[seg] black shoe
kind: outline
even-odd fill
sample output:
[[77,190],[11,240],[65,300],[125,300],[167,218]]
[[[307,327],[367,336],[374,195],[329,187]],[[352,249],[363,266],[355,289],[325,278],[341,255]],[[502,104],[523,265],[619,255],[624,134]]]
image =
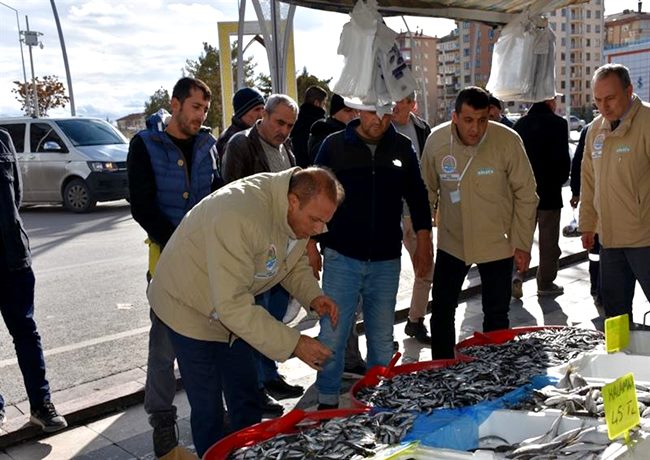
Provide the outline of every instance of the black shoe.
[[286,382],[282,376],[277,379],[268,381],[263,384],[268,394],[272,396],[274,399],[279,400],[300,397],[304,392],[304,388],[298,385],[291,385]]
[[178,444],[179,433],[176,421],[176,408],[172,407],[170,411],[154,413],[149,416],[149,421],[153,429],[152,435],[154,451],[156,457],[162,457],[172,451]]
[[58,431],[67,427],[67,423],[64,417],[57,412],[54,406],[50,401],[45,401],[42,406],[31,410],[30,422],[37,425],[41,426],[44,432],[49,433]]
[[338,404],[331,404],[319,403],[317,409],[318,410],[325,410],[338,409]]
[[419,318],[417,322],[412,322],[408,318],[405,327],[405,334],[411,337],[413,337],[419,342],[427,345],[431,345],[431,338],[428,334],[428,330],[424,324],[424,318]]
[[6,419],[5,410],[4,408],[0,408],[0,426],[1,426],[5,423]]
[[262,418],[274,418],[282,416],[284,412],[284,409],[282,405],[278,403],[268,395],[264,389],[259,389],[260,400],[260,404],[262,411]]
[[362,363],[361,363],[353,367],[348,367],[344,368],[344,371],[341,378],[347,379],[359,379],[364,377],[367,371],[367,367]]

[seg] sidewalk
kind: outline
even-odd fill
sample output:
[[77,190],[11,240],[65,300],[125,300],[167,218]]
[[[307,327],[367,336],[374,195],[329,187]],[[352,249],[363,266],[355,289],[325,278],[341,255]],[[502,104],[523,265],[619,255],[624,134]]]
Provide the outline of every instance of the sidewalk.
[[[0,431],[0,460],[46,459],[155,459],[151,442],[151,429],[142,405],[145,369],[140,368],[52,394],[57,407],[66,417],[71,428],[63,432],[47,437],[28,423],[29,406],[26,401],[7,408],[7,421]],[[512,327],[536,325],[561,325],[602,328],[602,320],[598,315],[589,292],[588,264],[578,238],[561,238],[562,255],[561,268],[557,282],[565,287],[564,296],[537,298],[534,276],[538,258],[537,247],[533,247],[533,266],[524,285],[524,298],[511,301],[510,319]],[[429,348],[406,336],[403,325],[409,306],[413,275],[407,252],[403,251],[402,264],[403,268],[396,310],[395,338],[399,343],[403,363],[431,359]],[[473,268],[464,286],[456,317],[457,340],[461,340],[481,328],[482,318],[480,298],[475,295],[481,291],[477,274]],[[280,364],[280,371],[293,384],[298,384],[308,389],[301,398],[282,401],[286,411],[295,407],[316,409],[315,372],[296,358]],[[175,403],[178,407],[178,422],[181,444],[187,447],[192,447],[189,418],[190,412],[184,391],[178,391]],[[643,315],[650,307],[639,288],[635,301],[635,322],[643,323]],[[564,208],[562,226],[570,221],[571,209]],[[303,332],[315,337],[319,329],[315,326]],[[366,345],[362,335],[360,346],[364,354]],[[341,401],[343,408],[348,402],[344,395]]]

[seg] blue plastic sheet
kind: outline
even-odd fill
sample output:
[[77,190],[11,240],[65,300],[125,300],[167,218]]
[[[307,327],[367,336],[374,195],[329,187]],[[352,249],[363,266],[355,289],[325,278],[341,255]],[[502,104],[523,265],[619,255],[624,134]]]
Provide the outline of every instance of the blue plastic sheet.
[[493,411],[509,407],[517,403],[530,394],[533,390],[542,388],[548,385],[554,385],[558,379],[547,375],[541,375],[532,378],[530,383],[508,393],[498,399],[482,402],[476,405],[453,409],[437,409],[428,414],[423,414],[417,417],[412,428],[402,442],[418,441],[422,444],[432,447],[453,449],[466,451],[478,448],[479,437],[478,432],[479,427],[490,415]]

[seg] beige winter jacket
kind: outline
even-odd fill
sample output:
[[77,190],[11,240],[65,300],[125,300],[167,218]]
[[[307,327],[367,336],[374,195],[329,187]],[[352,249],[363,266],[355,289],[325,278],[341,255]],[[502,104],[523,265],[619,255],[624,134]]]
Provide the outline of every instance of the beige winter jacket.
[[515,248],[531,252],[538,200],[534,175],[520,137],[512,130],[498,123],[490,122],[484,137],[477,146],[466,146],[459,139],[455,125],[448,122],[434,128],[426,143],[421,162],[422,175],[427,187],[432,208],[439,207],[440,217],[438,224],[438,247],[469,265],[504,259],[512,256]]
[[287,222],[288,202],[287,196],[290,177],[296,168],[278,173],[262,173],[230,183],[204,199],[187,214],[165,247],[148,291],[148,297],[155,314],[173,330],[184,336],[205,341],[231,342],[239,337],[272,360],[283,361],[290,357],[299,339],[300,333],[276,320],[261,306],[255,305],[254,297],[280,282],[302,305],[308,305],[322,292],[305,255],[307,239],[297,240],[287,253],[291,240],[296,237]]
[[580,231],[598,233],[601,242],[605,248],[628,247],[650,247],[650,105],[641,101],[638,96],[633,95],[631,107],[616,129],[612,132],[610,122],[600,116],[593,121],[587,134],[581,169],[580,223]]

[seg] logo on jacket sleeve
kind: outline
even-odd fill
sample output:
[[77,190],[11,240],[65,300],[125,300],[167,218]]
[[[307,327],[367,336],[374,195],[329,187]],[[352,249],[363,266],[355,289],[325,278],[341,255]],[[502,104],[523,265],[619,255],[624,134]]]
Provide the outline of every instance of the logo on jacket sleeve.
[[261,271],[259,265],[256,269],[255,278],[264,279],[274,277],[278,270],[278,264],[277,251],[275,245],[270,244],[268,248],[264,257],[264,266]]
[[602,150],[604,145],[605,135],[606,134],[602,133],[596,136],[593,142],[592,147],[592,152],[591,156],[593,159],[597,159],[602,157]]

